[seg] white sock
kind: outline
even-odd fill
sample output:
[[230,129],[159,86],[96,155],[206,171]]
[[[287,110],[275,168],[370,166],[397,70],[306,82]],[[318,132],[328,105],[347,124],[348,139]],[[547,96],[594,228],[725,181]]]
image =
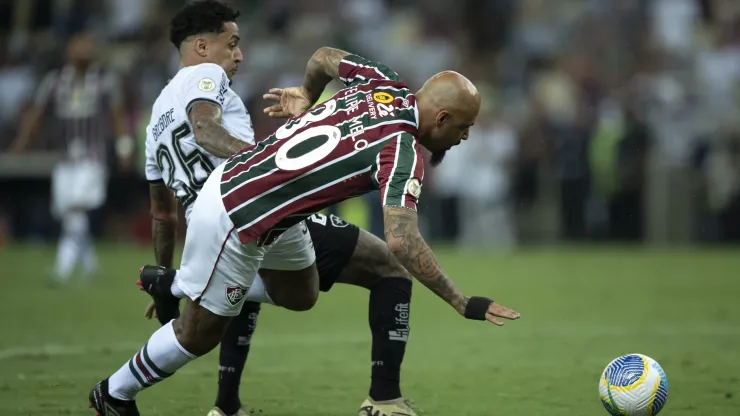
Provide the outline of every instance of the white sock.
[[71,235],[63,231],[59,241],[56,262],[56,273],[59,278],[63,280],[69,280],[72,270],[76,262],[78,249],[76,239]]
[[84,242],[89,230],[87,214],[83,212],[75,211],[64,214],[61,225],[62,233],[59,243],[57,255],[56,268],[57,275],[64,280],[69,280],[73,268],[82,256],[82,250],[84,250]]
[[178,284],[179,280],[178,275],[176,274],[170,289],[173,295],[178,298],[183,298],[187,296],[179,286]]
[[172,322],[168,322],[154,333],[144,347],[131,359],[109,378],[109,393],[112,397],[122,400],[135,400],[137,393],[146,388],[168,377],[180,368],[197,357],[185,350],[179,343],[176,338]]
[[274,302],[269,295],[260,276],[257,275],[254,280],[252,284],[249,288],[245,297],[245,301],[257,302],[261,303],[274,304]]

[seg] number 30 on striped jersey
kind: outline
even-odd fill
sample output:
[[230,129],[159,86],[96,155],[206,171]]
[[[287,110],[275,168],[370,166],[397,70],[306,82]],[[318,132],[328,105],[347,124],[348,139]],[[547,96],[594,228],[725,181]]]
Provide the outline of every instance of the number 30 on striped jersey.
[[[280,147],[276,153],[275,158],[276,165],[279,169],[287,171],[300,170],[317,162],[329,155],[341,141],[341,131],[335,126],[325,125],[309,128],[296,135],[292,136],[293,132],[305,126],[309,123],[323,120],[332,115],[336,110],[337,105],[335,100],[329,100],[324,105],[323,111],[317,114],[309,112],[304,115],[297,123],[290,126],[283,125],[276,131],[275,136],[278,140],[287,140]],[[288,152],[303,142],[319,136],[327,136],[327,140],[321,145],[298,156],[289,157]]]

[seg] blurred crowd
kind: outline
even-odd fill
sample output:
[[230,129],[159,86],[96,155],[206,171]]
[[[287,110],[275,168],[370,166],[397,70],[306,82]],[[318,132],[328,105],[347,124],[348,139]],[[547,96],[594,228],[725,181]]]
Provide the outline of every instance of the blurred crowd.
[[[474,81],[483,95],[483,108],[468,142],[454,149],[437,169],[428,168],[420,207],[425,235],[461,246],[510,248],[520,243],[595,240],[675,243],[740,240],[740,79],[740,2],[732,0],[226,0],[242,11],[239,22],[245,59],[232,85],[252,114],[257,137],[265,137],[276,124],[262,115],[262,94],[268,87],[300,84],[307,59],[321,45],[338,47],[387,63],[414,89],[428,77],[441,69],[455,69]],[[148,201],[143,172],[143,140],[151,104],[178,66],[177,54],[167,37],[169,18],[184,0],[18,0],[0,4],[0,92],[0,153],[10,150],[20,134],[21,120],[33,103],[45,74],[69,59],[68,39],[84,31],[95,43],[93,58],[116,76],[127,128],[138,144],[135,163],[128,170],[115,165],[115,153],[110,149],[111,178],[107,202],[99,217],[99,233],[125,238],[148,233]],[[12,169],[0,169],[5,190],[0,197],[0,213],[9,232],[18,238],[44,237],[53,227],[44,193],[49,184],[42,174],[19,177]],[[41,129],[22,154],[2,155],[0,165],[24,156],[68,151],[56,138],[54,128]],[[366,226],[379,233],[378,203],[369,196]],[[33,159],[40,171],[46,159]]]

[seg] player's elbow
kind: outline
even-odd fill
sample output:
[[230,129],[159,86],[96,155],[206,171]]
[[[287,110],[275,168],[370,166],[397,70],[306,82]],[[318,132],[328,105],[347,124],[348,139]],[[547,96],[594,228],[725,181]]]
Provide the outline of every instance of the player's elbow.
[[311,58],[311,61],[318,63],[319,63],[323,62],[333,48],[327,47],[328,46],[323,46],[319,48],[314,53]]
[[316,51],[312,56],[309,62],[309,65],[313,64],[320,67],[324,68],[331,67],[336,67],[338,61],[348,54],[348,53],[339,49],[334,48],[326,46],[323,46],[316,50]]
[[386,243],[389,250],[392,253],[399,259],[403,259],[404,254],[407,252],[407,248],[403,242],[403,241],[397,238],[390,236],[386,232]]

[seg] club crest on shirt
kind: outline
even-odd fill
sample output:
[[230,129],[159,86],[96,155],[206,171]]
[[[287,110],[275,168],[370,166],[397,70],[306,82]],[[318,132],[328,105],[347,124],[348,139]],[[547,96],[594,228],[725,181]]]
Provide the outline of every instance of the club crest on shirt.
[[212,79],[208,78],[204,78],[200,80],[198,84],[198,88],[202,91],[206,92],[210,92],[215,90],[216,86],[215,82]]
[[411,178],[406,182],[405,189],[405,193],[410,195],[418,199],[420,195],[421,191],[421,185],[418,179],[416,178]]
[[238,285],[230,285],[226,287],[226,297],[227,301],[230,305],[235,306],[245,298],[247,291],[247,289],[242,287]]
[[343,228],[349,226],[349,223],[345,220],[333,214],[330,214],[330,218],[333,226],[337,228]]
[[391,103],[394,99],[394,97],[389,94],[385,92],[375,92],[374,94],[373,92],[373,97],[374,101],[375,101],[382,104],[387,104]]

